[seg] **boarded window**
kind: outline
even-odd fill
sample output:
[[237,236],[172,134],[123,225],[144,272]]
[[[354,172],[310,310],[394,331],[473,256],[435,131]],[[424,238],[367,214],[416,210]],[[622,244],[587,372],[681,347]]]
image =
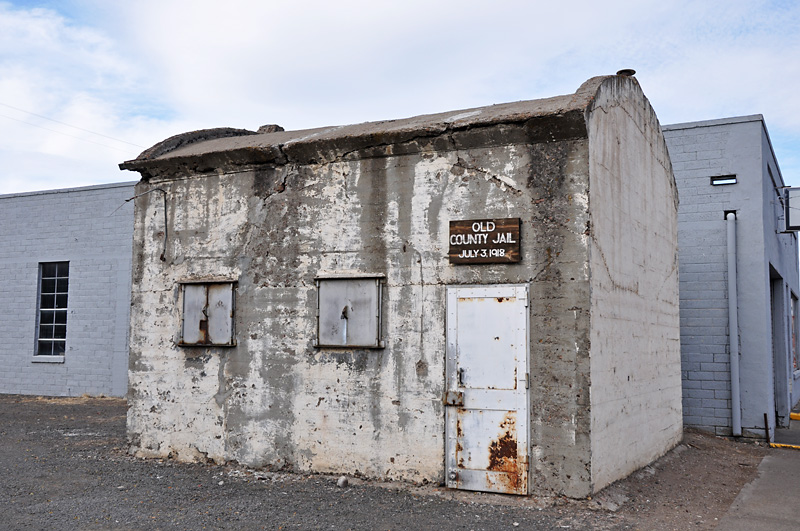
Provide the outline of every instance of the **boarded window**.
[[318,289],[317,347],[341,347],[384,348],[381,333],[381,294],[382,278],[373,277],[371,278],[320,278],[316,280]]
[[180,284],[183,295],[183,315],[181,331],[180,346],[234,346],[234,300],[235,284],[231,282],[215,282],[213,283],[190,283]]

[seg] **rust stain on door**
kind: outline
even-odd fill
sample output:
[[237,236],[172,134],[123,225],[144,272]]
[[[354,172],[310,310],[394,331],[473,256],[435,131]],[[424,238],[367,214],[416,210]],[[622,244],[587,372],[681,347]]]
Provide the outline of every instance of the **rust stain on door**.
[[489,470],[508,472],[515,472],[517,469],[517,453],[516,424],[515,419],[513,414],[507,414],[500,426],[502,431],[501,435],[490,443],[489,448]]
[[504,484],[502,490],[512,493],[520,493],[525,491],[524,484],[524,468],[518,460],[518,447],[516,421],[515,412],[508,412],[500,425],[500,432],[497,438],[491,441],[488,448],[489,456],[489,463],[488,470],[503,473],[494,478]]

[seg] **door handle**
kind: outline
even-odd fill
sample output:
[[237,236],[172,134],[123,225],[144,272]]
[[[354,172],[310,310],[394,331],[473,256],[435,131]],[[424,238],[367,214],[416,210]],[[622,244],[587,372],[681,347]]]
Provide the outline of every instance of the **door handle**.
[[458,385],[461,387],[465,386],[464,385],[464,368],[459,368],[457,373],[458,375]]

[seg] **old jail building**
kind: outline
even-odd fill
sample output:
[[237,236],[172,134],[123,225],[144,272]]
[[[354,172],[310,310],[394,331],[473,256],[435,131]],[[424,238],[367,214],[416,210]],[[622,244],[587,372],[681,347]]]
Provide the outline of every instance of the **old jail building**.
[[188,133],[164,141],[120,167],[142,174],[136,187],[130,347],[129,436],[138,455],[237,461],[252,466],[358,474],[370,477],[442,482],[456,488],[525,494],[535,492],[585,496],[643,466],[673,447],[682,438],[677,245],[677,192],[664,138],[653,110],[633,77],[611,76],[591,79],[570,95],[399,120],[293,132],[267,126],[258,132],[224,129]]

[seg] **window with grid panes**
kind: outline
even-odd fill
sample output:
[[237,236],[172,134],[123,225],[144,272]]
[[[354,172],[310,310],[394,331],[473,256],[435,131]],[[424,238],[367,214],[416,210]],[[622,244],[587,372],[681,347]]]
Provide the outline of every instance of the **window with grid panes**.
[[37,342],[36,355],[43,356],[63,356],[65,352],[66,340],[69,266],[69,262],[50,262],[46,263],[40,263]]

